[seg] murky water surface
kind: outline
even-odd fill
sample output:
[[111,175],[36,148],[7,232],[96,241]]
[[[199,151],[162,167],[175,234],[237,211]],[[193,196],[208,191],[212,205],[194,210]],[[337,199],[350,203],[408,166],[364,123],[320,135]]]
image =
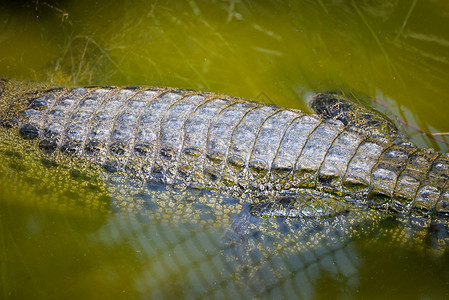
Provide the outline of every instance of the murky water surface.
[[[157,298],[260,298],[288,297],[315,298],[345,297],[368,298],[445,298],[449,296],[449,258],[447,246],[447,229],[419,230],[419,220],[412,220],[410,226],[389,216],[371,216],[363,220],[358,216],[326,220],[258,219],[248,214],[248,199],[203,191],[177,191],[165,187],[139,186],[125,178],[110,178],[99,170],[67,158],[57,165],[45,160],[34,147],[1,131],[0,154],[0,299]],[[312,92],[337,89],[355,95],[360,101],[381,111],[397,122],[417,145],[447,152],[449,93],[449,6],[445,0],[422,1],[380,0],[347,1],[341,0],[304,1],[14,1],[0,5],[0,74],[20,79],[44,81],[59,85],[157,85],[213,91],[308,110],[306,99]],[[144,204],[145,210],[140,210],[128,203]]]

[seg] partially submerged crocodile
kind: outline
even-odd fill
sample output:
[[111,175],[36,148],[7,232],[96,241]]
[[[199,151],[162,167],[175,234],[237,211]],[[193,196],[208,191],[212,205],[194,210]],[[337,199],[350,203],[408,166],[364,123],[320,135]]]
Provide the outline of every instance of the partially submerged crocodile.
[[[53,236],[57,244],[80,245],[79,235],[71,236],[76,231],[87,232],[89,257],[97,248],[101,254],[99,261],[107,261],[107,274],[122,274],[121,265],[139,266],[128,272],[145,297],[176,296],[201,297],[215,295],[237,298],[259,297],[263,295],[299,295],[310,298],[322,291],[322,282],[338,283],[342,291],[357,291],[363,265],[373,263],[377,271],[379,261],[366,256],[366,248],[394,255],[395,247],[431,251],[432,259],[445,258],[449,247],[449,222],[447,216],[446,155],[417,148],[402,138],[394,124],[375,112],[353,103],[338,95],[326,93],[315,96],[313,106],[319,115],[308,115],[300,111],[265,105],[223,95],[165,88],[93,87],[70,89],[53,89],[39,84],[0,80],[0,203],[4,233],[15,243],[7,243],[7,257],[41,257],[28,255],[30,228],[48,228],[41,233],[45,238],[38,248],[45,248],[48,236]],[[7,278],[22,278],[22,268],[8,259]],[[65,262],[73,263],[65,248],[55,248],[52,243],[48,248]],[[41,273],[31,271],[24,263],[30,278],[37,278]],[[17,226],[25,228],[27,239],[17,233]],[[61,216],[64,221],[55,225],[53,216]],[[116,253],[113,259],[104,259],[107,252]],[[14,221],[21,212],[24,225]],[[376,208],[389,206],[398,212]],[[258,216],[278,216],[282,218],[262,218]],[[17,288],[23,290],[21,279]]]
[[[257,195],[251,212],[255,215],[274,216],[299,216],[332,215],[363,203],[400,212],[416,212],[440,215],[449,215],[449,155],[438,153],[431,149],[420,149],[402,137],[393,123],[378,113],[333,93],[322,93],[313,97],[312,107],[318,114],[306,114],[299,110],[267,105],[225,95],[170,88],[112,87],[53,88],[4,79],[0,80],[0,121],[3,126],[17,131],[25,140],[33,140],[43,152],[50,157],[56,153],[65,152],[100,165],[108,172],[126,174],[140,181],[161,183],[183,188],[187,187],[229,191]],[[321,200],[303,206],[305,192]]]

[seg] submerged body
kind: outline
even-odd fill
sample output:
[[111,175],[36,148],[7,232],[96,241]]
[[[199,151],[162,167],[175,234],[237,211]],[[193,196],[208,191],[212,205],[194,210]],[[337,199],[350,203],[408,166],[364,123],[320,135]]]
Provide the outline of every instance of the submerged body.
[[[1,97],[0,116],[3,126],[17,130],[23,138],[35,141],[41,150],[50,157],[59,152],[65,152],[102,166],[107,172],[128,174],[133,178],[146,182],[156,182],[175,186],[212,189],[270,195],[269,201],[265,201],[253,210],[253,214],[289,216],[306,216],[314,214],[293,208],[300,200],[297,196],[309,191],[313,194],[334,195],[344,203],[367,202],[375,206],[389,207],[397,211],[417,211],[445,215],[449,214],[449,156],[429,149],[419,149],[411,143],[400,138],[394,125],[374,112],[361,107],[338,95],[327,93],[316,95],[312,106],[320,115],[306,114],[299,110],[282,108],[218,94],[166,88],[108,87],[90,87],[70,89],[45,89],[32,87],[27,90],[19,82],[3,80],[0,86]],[[330,206],[334,213],[346,210],[346,206]],[[321,215],[333,214],[316,207],[315,212]]]

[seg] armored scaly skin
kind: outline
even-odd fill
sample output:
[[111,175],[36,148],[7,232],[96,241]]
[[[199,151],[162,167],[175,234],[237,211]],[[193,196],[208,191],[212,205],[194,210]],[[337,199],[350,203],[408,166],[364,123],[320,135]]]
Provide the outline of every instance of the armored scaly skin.
[[[18,128],[24,139],[37,139],[43,152],[51,155],[56,151],[67,152],[101,165],[109,172],[124,172],[139,180],[160,182],[174,186],[257,192],[276,191],[293,194],[302,189],[323,191],[340,196],[347,200],[366,200],[375,205],[389,206],[398,211],[416,210],[441,214],[449,213],[449,189],[447,183],[449,163],[449,156],[429,149],[419,149],[408,141],[399,141],[394,125],[380,126],[381,122],[388,122],[373,112],[357,106],[337,95],[325,93],[315,96],[313,106],[321,115],[308,115],[301,111],[258,103],[218,94],[166,88],[108,87],[90,87],[70,89],[41,89],[31,86],[29,91],[18,82],[3,80],[0,86],[2,93],[0,117],[4,126]],[[292,203],[288,199],[284,215],[291,215],[288,209]]]

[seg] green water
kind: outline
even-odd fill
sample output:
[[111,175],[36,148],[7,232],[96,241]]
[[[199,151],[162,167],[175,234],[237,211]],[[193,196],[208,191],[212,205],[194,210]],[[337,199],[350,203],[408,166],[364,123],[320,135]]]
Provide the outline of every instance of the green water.
[[[341,90],[356,95],[363,102],[383,112],[398,123],[417,145],[448,152],[448,138],[444,135],[430,135],[449,132],[447,120],[449,75],[449,5],[445,0],[422,1],[378,0],[350,1],[190,1],[12,1],[8,4],[0,4],[0,73],[17,79],[45,81],[58,85],[144,85],[169,86],[218,92],[308,110],[306,96],[313,92],[328,90]],[[268,238],[264,240],[269,264],[258,264],[261,270],[239,272],[239,261],[245,260],[238,250],[229,252],[225,237],[233,220],[209,226],[196,222],[124,218],[101,210],[99,214],[89,213],[101,206],[92,197],[114,197],[107,189],[89,190],[85,181],[67,176],[64,170],[33,169],[33,157],[25,147],[10,153],[6,149],[22,146],[3,141],[1,154],[0,215],[0,298],[96,298],[223,297],[232,298],[290,296],[306,298],[353,297],[362,298],[446,298],[449,292],[449,258],[447,254],[432,255],[427,252],[391,244],[348,239],[331,247],[304,247],[288,251],[292,244],[270,248]],[[78,201],[80,209],[68,212],[64,204]],[[97,203],[92,209],[82,203]],[[21,170],[22,162],[31,166]],[[244,289],[235,282],[243,282]],[[302,241],[299,236],[291,241]]]

